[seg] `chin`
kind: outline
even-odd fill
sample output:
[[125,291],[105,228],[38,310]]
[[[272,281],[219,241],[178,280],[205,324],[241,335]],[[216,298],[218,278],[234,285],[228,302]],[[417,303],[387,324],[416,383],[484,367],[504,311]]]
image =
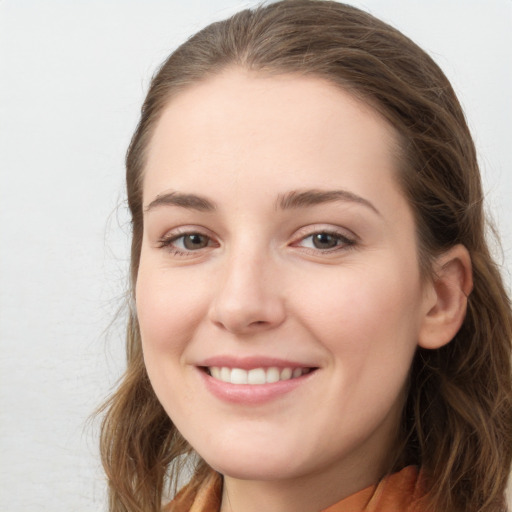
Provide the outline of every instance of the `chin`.
[[244,480],[254,480],[263,481],[285,479],[299,476],[302,472],[304,464],[295,457],[284,454],[277,453],[270,448],[264,450],[255,446],[246,449],[233,445],[228,449],[220,450],[215,452],[203,453],[199,452],[202,457],[213,469],[226,476],[237,479]]
[[262,460],[261,455],[252,459],[254,460],[225,460],[230,458],[225,457],[217,464],[213,461],[204,460],[214,469],[223,475],[227,476],[234,479],[260,481],[268,481],[292,478],[299,476],[299,472],[295,473],[288,463],[281,463],[277,461]]

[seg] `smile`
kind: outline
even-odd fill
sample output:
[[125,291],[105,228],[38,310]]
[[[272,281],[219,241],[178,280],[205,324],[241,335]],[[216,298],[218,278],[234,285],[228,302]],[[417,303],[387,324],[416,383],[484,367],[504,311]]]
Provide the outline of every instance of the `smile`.
[[274,367],[263,368],[265,367],[254,368],[249,370],[238,368],[222,367],[216,366],[213,366],[205,368],[207,372],[213,379],[228,383],[242,385],[246,384],[253,385],[260,385],[274,383],[281,381],[286,381],[300,377],[311,372],[313,368],[295,367],[297,368],[287,367],[282,368]]

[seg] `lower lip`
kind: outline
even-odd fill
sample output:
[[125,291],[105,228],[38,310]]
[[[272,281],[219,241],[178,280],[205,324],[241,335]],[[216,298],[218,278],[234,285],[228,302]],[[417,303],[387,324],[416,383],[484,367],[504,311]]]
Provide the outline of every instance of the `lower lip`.
[[315,370],[300,377],[290,379],[271,383],[257,385],[245,384],[234,384],[225,382],[214,378],[201,369],[198,369],[208,390],[215,396],[224,401],[231,403],[253,405],[262,404],[273,400],[294,390],[311,379],[316,372]]

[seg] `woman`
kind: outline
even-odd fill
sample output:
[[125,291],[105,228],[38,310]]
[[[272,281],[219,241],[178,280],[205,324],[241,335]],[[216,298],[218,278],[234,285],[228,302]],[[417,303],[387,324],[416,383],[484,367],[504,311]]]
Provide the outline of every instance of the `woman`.
[[127,157],[127,188],[133,226],[131,271],[133,307],[128,329],[128,371],[109,403],[102,431],[103,462],[109,478],[111,510],[160,510],[166,483],[178,478],[184,466],[197,455],[191,481],[168,506],[166,510],[247,511],[387,510],[505,511],[504,493],[512,455],[511,378],[510,363],[512,318],[509,300],[485,242],[481,185],[474,146],[458,102],[445,76],[425,53],[396,30],[354,7],[326,1],[290,0],[243,12],[201,31],[172,54],[152,81]]

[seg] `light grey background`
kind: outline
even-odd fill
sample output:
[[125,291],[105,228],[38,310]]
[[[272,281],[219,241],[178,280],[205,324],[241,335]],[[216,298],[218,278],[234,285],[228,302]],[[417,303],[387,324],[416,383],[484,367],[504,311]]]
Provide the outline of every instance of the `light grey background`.
[[[127,215],[124,201],[123,158],[151,74],[171,49],[208,22],[225,17],[252,3],[233,0],[0,0],[0,477],[0,509],[7,511],[104,511],[104,481],[98,460],[96,428],[86,420],[118,378],[123,366],[123,318],[110,324],[120,306],[126,285],[128,245]],[[401,29],[432,54],[454,84],[464,106],[477,143],[489,204],[503,236],[504,271],[512,271],[512,50],[512,0],[367,0],[354,2]]]

